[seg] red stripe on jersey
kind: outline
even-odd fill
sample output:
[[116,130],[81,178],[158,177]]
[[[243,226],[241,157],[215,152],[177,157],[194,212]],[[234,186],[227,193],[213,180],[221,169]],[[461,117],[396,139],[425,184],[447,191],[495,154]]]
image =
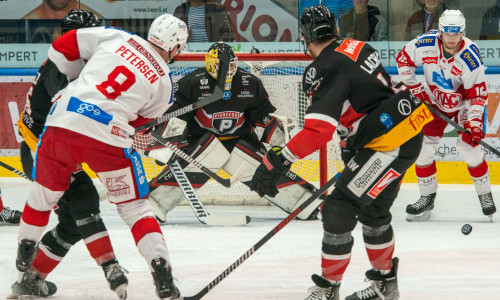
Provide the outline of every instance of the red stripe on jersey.
[[369,246],[366,249],[369,259],[373,269],[384,270],[392,270],[392,257],[394,250],[394,239],[393,242],[385,248],[381,249],[370,249]]
[[37,271],[37,272],[40,276],[41,277],[45,279],[57,266],[60,262],[61,261],[55,260],[53,259],[48,256],[40,249],[39,249],[35,258],[32,264],[31,268]]
[[80,58],[79,47],[78,49],[77,35],[76,37],[77,30],[71,30],[57,39],[52,43],[52,47],[57,51],[63,54],[68,61],[74,61]]
[[345,39],[340,46],[339,46],[334,50],[341,53],[347,56],[353,60],[353,61],[357,61],[359,54],[365,43],[357,40],[351,39]]
[[26,203],[22,215],[22,221],[27,224],[30,225],[39,227],[46,226],[48,223],[51,211],[39,211],[32,208]]
[[148,234],[156,232],[162,234],[161,230],[158,224],[158,223],[154,217],[146,217],[137,221],[133,226],[131,230],[133,236],[136,244],[137,245],[140,240],[145,236]]
[[323,257],[322,258],[321,263],[322,271],[322,275],[323,277],[332,281],[341,281],[344,273],[350,261],[350,257],[345,259],[335,260],[330,260]]
[[432,161],[434,162],[430,165],[426,166],[419,166],[415,165],[415,168],[417,177],[421,177],[422,178],[431,176],[436,174],[437,170],[435,161]]
[[471,88],[467,89],[466,90],[464,86],[464,94],[466,99],[472,99],[478,97],[482,98],[486,101],[488,96],[486,86],[484,81],[473,85]]
[[154,120],[150,118],[145,118],[141,116],[138,116],[134,121],[130,121],[129,124],[130,125],[135,128],[137,128],[137,127],[147,123],[148,122]]
[[356,112],[352,107],[353,106],[349,106],[347,110],[344,112],[342,114],[339,120],[339,123],[343,125],[344,127],[348,128],[355,122],[367,114],[361,114]]
[[287,143],[287,147],[294,155],[300,159],[303,158],[317,150],[323,145],[332,139],[333,135],[335,131],[336,127],[332,124],[323,120],[309,118],[305,119],[305,123],[303,129],[298,133]]
[[206,128],[213,128],[212,123],[212,119],[209,115],[208,117],[207,113],[201,108],[197,110],[196,113],[195,117],[202,126]]

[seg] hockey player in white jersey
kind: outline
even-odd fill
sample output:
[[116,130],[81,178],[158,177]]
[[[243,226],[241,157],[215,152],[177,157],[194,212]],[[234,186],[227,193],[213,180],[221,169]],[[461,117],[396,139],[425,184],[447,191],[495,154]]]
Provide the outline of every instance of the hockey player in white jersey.
[[[461,156],[467,164],[468,170],[473,180],[484,215],[491,217],[497,211],[492,196],[488,166],[484,160],[482,147],[477,145],[484,137],[484,110],[487,103],[487,92],[485,82],[485,68],[477,45],[465,36],[465,19],[459,10],[445,10],[439,20],[439,31],[434,30],[419,36],[408,43],[398,55],[397,60],[399,75],[415,96],[428,105],[431,105],[466,129],[466,133],[460,133],[457,142],[457,148]],[[433,208],[438,186],[436,175],[436,165],[434,157],[438,145],[447,124],[443,119],[435,116],[434,120],[424,127],[424,140],[422,150],[416,162],[416,172],[421,196],[418,201],[407,206],[407,220],[425,220],[430,218],[430,212]],[[423,66],[424,73],[427,89],[416,79],[415,72],[416,66]]]
[[141,158],[132,148],[132,137],[135,127],[162,115],[171,104],[172,84],[167,63],[171,62],[185,48],[188,36],[186,24],[170,14],[165,14],[155,19],[150,28],[147,41],[131,33],[113,28],[96,27],[69,31],[54,42],[49,50],[49,58],[68,79],[69,85],[54,96],[53,105],[45,123],[46,127],[38,143],[33,174],[35,182],[27,200],[18,235],[19,245],[16,262],[17,269],[22,272],[28,270],[36,253],[36,248],[41,235],[47,225],[52,208],[69,186],[71,175],[81,163],[87,163],[107,189],[110,202],[116,204],[119,215],[130,228],[137,247],[149,266],[156,286],[157,295],[163,299],[178,299],[180,294],[173,281],[167,248],[160,228],[146,200],[149,192]]

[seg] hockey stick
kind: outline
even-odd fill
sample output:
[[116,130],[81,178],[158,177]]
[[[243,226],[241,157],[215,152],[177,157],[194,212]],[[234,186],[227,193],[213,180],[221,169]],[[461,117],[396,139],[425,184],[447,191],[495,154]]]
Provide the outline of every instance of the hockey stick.
[[21,177],[22,177],[30,181],[32,181],[26,174],[5,163],[1,161],[0,162],[0,166],[1,166],[10,171]]
[[230,179],[226,179],[222,178],[197,161],[192,157],[180,149],[176,146],[165,139],[153,131],[151,134],[153,138],[154,138],[162,144],[170,148],[173,152],[186,161],[192,164],[213,179],[222,185],[226,187],[230,187],[237,183],[243,174],[246,167],[245,165],[240,166],[238,170]]
[[229,68],[231,58],[229,53],[223,52],[219,52],[219,67],[217,75],[217,79],[216,84],[211,96],[204,99],[191,104],[157,118],[156,119],[139,126],[136,129],[136,133],[146,129],[164,122],[178,116],[197,109],[201,107],[209,104],[219,100],[225,96],[225,84],[226,78]]
[[178,161],[176,161],[175,156],[169,161],[168,166],[178,184],[196,216],[201,223],[212,226],[236,226],[248,224],[250,221],[250,217],[245,215],[237,216],[215,216],[208,213],[199,199],[195,191]]
[[[436,115],[452,126],[457,130],[461,132],[466,132],[467,130],[452,120],[435,108],[430,105],[426,105],[429,110]],[[500,151],[495,148],[482,140],[478,143],[495,154],[500,157]]]
[[204,296],[217,285],[246,260],[275,235],[282,229],[292,220],[305,208],[311,203],[319,197],[324,194],[327,189],[335,183],[340,173],[337,173],[334,177],[329,180],[326,184],[319,189],[315,190],[314,194],[308,198],[305,202],[292,212],[268,233],[255,244],[239,258],[199,292],[193,296],[184,297],[181,299],[188,300],[196,300],[200,299]]

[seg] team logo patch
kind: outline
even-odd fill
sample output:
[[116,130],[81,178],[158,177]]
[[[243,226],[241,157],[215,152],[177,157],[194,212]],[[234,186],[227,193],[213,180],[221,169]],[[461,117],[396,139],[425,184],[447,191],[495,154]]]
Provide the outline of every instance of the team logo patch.
[[374,200],[391,182],[400,177],[401,174],[397,172],[393,169],[391,168],[390,170],[386,172],[378,182],[367,192],[368,196],[372,197]]
[[453,90],[453,84],[451,79],[447,79],[439,74],[438,72],[433,72],[432,77],[432,81],[439,86],[444,89],[451,90]]
[[232,132],[236,129],[240,127],[243,122],[243,117],[241,113],[237,112],[226,111],[226,112],[213,113],[212,118],[212,126],[216,131],[217,133],[222,134],[227,134]]
[[339,46],[334,50],[341,53],[347,56],[353,60],[353,61],[357,61],[359,54],[365,43],[357,40],[351,39],[345,39],[340,46]]
[[438,104],[440,104],[443,108],[448,109],[452,109],[456,107],[461,101],[462,99],[462,95],[458,93],[445,93],[438,89],[433,90],[433,94],[436,98]]

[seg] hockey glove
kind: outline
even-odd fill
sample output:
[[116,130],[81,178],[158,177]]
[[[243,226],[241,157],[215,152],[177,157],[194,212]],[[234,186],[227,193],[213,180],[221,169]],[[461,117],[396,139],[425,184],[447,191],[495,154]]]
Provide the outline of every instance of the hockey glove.
[[281,154],[282,147],[273,147],[263,156],[263,161],[256,170],[255,174],[249,184],[250,189],[258,193],[261,198],[267,195],[274,197],[278,192],[276,185],[279,177],[290,169],[292,163]]
[[431,100],[428,94],[425,90],[424,85],[423,87],[422,83],[418,83],[417,85],[407,85],[413,95],[421,101],[421,102],[429,104],[432,104]]
[[462,140],[473,147],[476,147],[484,137],[485,136],[483,130],[483,125],[481,121],[477,119],[473,119],[473,120],[464,124],[464,127],[466,131],[462,133]]

